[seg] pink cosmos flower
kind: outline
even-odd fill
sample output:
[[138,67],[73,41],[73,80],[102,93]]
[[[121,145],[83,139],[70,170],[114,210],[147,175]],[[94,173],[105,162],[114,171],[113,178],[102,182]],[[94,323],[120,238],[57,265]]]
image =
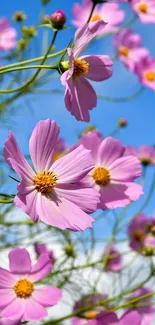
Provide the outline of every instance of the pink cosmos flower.
[[8,19],[4,18],[0,18],[0,50],[7,51],[12,49],[16,46],[17,42],[16,39],[17,33],[15,29],[11,27],[10,26]]
[[90,149],[94,160],[95,167],[91,171],[85,178],[83,182],[92,186],[101,194],[100,198],[100,202],[97,208],[104,209],[113,209],[119,207],[123,207],[131,202],[137,200],[143,193],[142,188],[138,183],[134,183],[134,179],[141,175],[141,166],[139,161],[136,157],[132,156],[123,157],[124,152],[124,148],[119,141],[114,139],[110,137],[106,138],[100,142],[97,137],[93,142],[91,136],[87,137],[87,141],[83,142],[84,148]]
[[149,55],[149,51],[146,49],[141,47],[142,45],[142,39],[140,35],[139,34],[135,34],[131,29],[123,29],[123,30],[116,34],[114,38],[114,45],[117,49],[118,53],[118,57],[121,61],[125,63],[126,67],[132,71],[134,71],[135,65],[141,58],[145,58]]
[[[111,246],[109,251],[108,246],[105,250],[104,254],[103,255],[103,259],[106,255],[108,251],[108,259],[104,270],[108,272],[109,271],[119,272],[122,268],[122,258],[119,252],[115,247],[116,246],[112,245]],[[114,256],[115,255],[117,256]]]
[[44,253],[48,254],[52,264],[54,264],[56,260],[54,256],[54,254],[52,250],[48,250],[47,246],[45,244],[41,243],[35,243],[34,246],[36,254],[39,256],[43,253]]
[[[125,16],[125,12],[124,11],[120,9],[119,5],[113,2],[109,3],[105,3],[100,6],[101,5],[96,5],[96,6],[91,19],[91,22],[99,21],[103,21],[107,24],[106,25],[101,31],[102,36],[103,35],[107,33],[115,31],[117,26],[122,22]],[[85,24],[88,20],[92,7],[92,1],[90,0],[83,0],[82,4],[80,5],[79,3],[75,3],[73,7],[73,14],[74,18],[72,22],[75,27],[79,27]]]
[[150,88],[155,91],[155,59],[153,58],[148,57],[140,60],[135,66],[135,73],[136,73],[138,77],[140,82],[144,85]]
[[112,74],[112,70],[111,67],[113,63],[110,58],[106,55],[87,55],[79,57],[79,55],[82,51],[94,37],[98,34],[99,30],[104,28],[105,25],[103,21],[98,21],[86,25],[78,29],[75,34],[74,44],[74,48],[68,48],[69,62],[62,62],[62,66],[67,65],[66,71],[62,74],[61,79],[62,84],[66,87],[65,96],[65,104],[69,112],[76,117],[77,120],[85,121],[87,122],[90,120],[89,111],[97,105],[97,97],[95,92],[92,86],[87,80],[88,79],[95,81],[103,81],[110,78]]
[[138,251],[136,250],[141,251],[144,247],[144,241],[148,233],[152,231],[151,230],[155,224],[155,220],[154,219],[150,217],[148,219],[144,214],[140,214],[136,216],[129,225],[128,228],[128,234],[130,239],[130,243],[129,244],[132,249]]
[[142,22],[143,23],[155,23],[155,1],[153,0],[132,0],[131,3],[132,8],[137,14]]
[[24,210],[32,219],[36,223],[39,218],[47,224],[63,229],[67,228],[76,231],[80,231],[92,226],[94,219],[87,214],[95,211],[99,200],[98,192],[86,186],[80,186],[80,182],[94,166],[90,152],[82,146],[80,146],[68,154],[52,163],[53,156],[55,147],[59,133],[59,128],[55,121],[48,120],[39,122],[34,129],[29,143],[30,155],[36,172],[32,169],[23,156],[19,148],[14,136],[10,131],[9,138],[5,143],[4,150],[4,156],[9,165],[14,169],[19,176],[21,180],[18,186],[18,193],[14,200],[15,204]]
[[51,262],[49,258],[48,254],[42,254],[39,258],[37,263],[32,266],[30,256],[27,250],[19,248],[14,248],[9,254],[10,271],[0,268],[0,308],[4,308],[1,312],[1,316],[5,318],[19,319],[27,321],[34,320],[38,320],[42,319],[47,316],[47,313],[45,307],[53,306],[58,302],[61,297],[61,290],[57,288],[49,286],[44,286],[44,287],[35,285],[35,282],[39,281],[45,277],[51,272],[52,266]]
[[125,153],[124,154],[128,156],[129,155],[133,155],[137,157],[139,159],[143,166],[154,165],[155,163],[155,151],[153,147],[145,145],[140,146],[137,150],[132,147],[133,146],[127,145],[125,149]]
[[142,325],[141,321],[142,319],[141,315],[136,311],[129,311],[123,314],[121,318],[119,320],[117,314],[112,312],[104,311],[106,312],[101,312],[96,318],[96,323],[88,324],[91,325],[131,325],[129,324],[136,325]]

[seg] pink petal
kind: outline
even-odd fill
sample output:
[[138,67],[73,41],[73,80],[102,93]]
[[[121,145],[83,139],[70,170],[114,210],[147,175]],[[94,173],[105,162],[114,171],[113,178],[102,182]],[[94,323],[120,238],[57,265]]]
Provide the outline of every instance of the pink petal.
[[12,301],[14,302],[12,302],[6,307],[1,311],[1,316],[5,318],[6,317],[14,319],[16,318],[17,319],[22,319],[23,317],[25,307],[25,303],[26,299],[16,298],[14,298],[16,299]]
[[126,313],[121,317],[121,318],[119,322],[119,325],[141,325],[142,318],[140,314],[136,311],[130,311]]
[[100,203],[98,207],[98,208],[107,209],[114,209],[118,207],[124,207],[131,202],[134,201],[138,200],[139,198],[143,193],[142,188],[139,184],[132,182],[121,183],[121,182],[114,183],[110,183],[112,184],[106,186],[100,190],[101,197],[100,198]]
[[20,320],[15,319],[13,320],[6,318],[0,318],[0,325],[22,325]]
[[0,308],[4,308],[5,307],[9,304],[15,299],[16,299],[16,295],[14,290],[12,289],[0,289]]
[[105,168],[110,166],[114,161],[122,156],[124,152],[124,148],[121,144],[119,140],[114,139],[111,137],[107,137],[107,138],[103,140],[100,146],[98,154],[98,163],[99,165],[103,165]]
[[140,161],[135,157],[133,156],[125,156],[127,157],[123,157],[119,158],[111,164],[110,169],[110,171],[111,179],[119,181],[129,181],[129,182],[140,176],[141,176],[142,173]]
[[8,271],[2,268],[0,268],[0,288],[9,288],[13,287],[14,283],[15,285],[16,277],[13,275]]
[[66,155],[59,159],[54,162],[51,169],[58,175],[58,186],[59,184],[74,183],[81,180],[83,177],[87,175],[90,170],[94,167],[94,165],[90,151],[86,149],[81,145]]
[[102,140],[101,138],[96,132],[92,131],[93,132],[88,132],[87,134],[82,136],[80,139],[80,144],[82,144],[86,149],[91,150],[92,158],[93,156],[94,161],[96,160],[99,148],[100,145]]
[[9,254],[9,259],[10,269],[12,273],[18,274],[22,274],[29,273],[31,269],[31,261],[30,256],[27,250],[23,248],[14,248]]
[[25,179],[28,182],[32,183],[32,180],[35,174],[34,173],[32,169],[27,162],[21,152],[19,148],[15,138],[12,132],[11,133],[10,131],[8,140],[5,141],[3,153],[4,157],[7,162],[16,172],[20,177]]
[[37,124],[32,133],[29,144],[30,155],[36,170],[39,172],[39,171],[48,170],[50,169],[52,163],[52,159],[55,147],[59,133],[59,128],[56,123],[55,121],[50,121],[52,120],[48,119],[44,121],[41,121]]
[[32,298],[28,299],[25,299],[25,308],[23,318],[26,321],[36,320],[40,320],[47,316],[47,313],[44,307]]
[[90,119],[89,112],[92,108],[96,107],[97,103],[97,97],[95,92],[93,88],[89,82],[83,77],[81,76],[82,77],[78,77],[75,79],[70,78],[67,82],[67,86],[65,94],[65,104],[67,108],[76,119],[82,121],[89,122]]
[[80,183],[79,185],[75,184],[72,185],[63,186],[60,188],[59,186],[56,191],[60,197],[65,199],[73,203],[79,207],[84,211],[87,213],[92,213],[96,211],[97,210],[97,206],[99,202],[100,195],[95,189],[91,188],[82,188],[82,186]]
[[112,60],[106,55],[86,55],[88,56],[84,56],[80,57],[80,59],[85,60],[89,65],[89,70],[86,76],[89,79],[95,81],[103,81],[110,78],[112,74],[112,70],[111,67],[113,64]]
[[44,287],[42,288],[38,288],[34,291],[33,295],[33,299],[34,299],[40,304],[45,307],[47,307],[51,306],[56,305],[61,298],[62,296],[62,290],[54,287]]
[[42,279],[48,275],[51,272],[52,266],[51,260],[48,253],[42,253],[39,257],[37,262],[36,264],[32,266],[31,271],[32,272],[28,275],[28,279],[33,282],[36,282]]
[[37,205],[39,204],[37,203],[41,194],[35,190],[28,193],[24,194],[22,194],[18,193],[15,198],[14,201],[15,205],[16,205],[22,209],[26,214],[28,214],[35,223],[38,222],[39,217],[38,212]]

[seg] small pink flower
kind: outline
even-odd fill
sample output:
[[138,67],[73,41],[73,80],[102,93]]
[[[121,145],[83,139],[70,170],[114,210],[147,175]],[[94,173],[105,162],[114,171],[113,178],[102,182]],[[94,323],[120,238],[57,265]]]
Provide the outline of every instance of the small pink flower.
[[94,160],[95,167],[91,171],[85,178],[83,181],[84,182],[95,188],[101,194],[100,198],[100,202],[97,208],[104,209],[114,209],[118,207],[123,207],[131,202],[136,200],[143,194],[142,187],[133,180],[141,175],[141,167],[140,163],[136,157],[132,156],[123,157],[124,152],[124,148],[119,141],[109,137],[100,142],[97,137],[93,144],[88,137],[83,145],[87,148],[91,149],[92,156]]
[[87,214],[96,211],[97,205],[99,201],[99,195],[95,189],[81,186],[79,182],[83,179],[94,166],[90,151],[86,150],[82,145],[71,152],[53,163],[53,157],[59,133],[59,128],[55,121],[48,120],[39,122],[34,129],[29,143],[30,155],[36,172],[32,169],[23,156],[19,148],[14,136],[10,131],[9,140],[5,141],[4,152],[4,156],[9,165],[14,169],[19,176],[21,180],[18,186],[18,193],[14,199],[14,203],[21,208],[31,217],[34,222],[37,222],[39,218],[47,224],[63,229],[67,228],[76,231],[82,231],[92,226],[94,219]]
[[48,249],[45,244],[41,243],[35,243],[34,246],[36,254],[39,256],[43,253],[44,253],[48,254],[52,264],[54,264],[56,260],[54,256],[54,254],[52,250],[48,250]]
[[[153,302],[153,294],[152,296],[150,295],[149,297],[145,298],[143,298],[138,302],[131,304],[130,310],[132,309],[136,309],[142,317],[142,324],[140,325],[145,325],[154,324],[150,321],[152,321],[154,317],[153,314],[155,311],[155,305]],[[147,295],[153,293],[153,290],[149,288],[141,287],[141,288],[137,290],[132,294],[128,300],[129,301],[135,298]]]
[[155,59],[153,58],[148,57],[140,60],[135,66],[135,73],[136,73],[138,77],[140,82],[144,85],[150,88],[155,91]]
[[[91,19],[91,22],[98,21],[103,21],[107,24],[106,25],[101,31],[101,35],[103,35],[110,32],[112,32],[117,29],[116,28],[123,20],[125,16],[125,12],[124,11],[120,9],[119,5],[113,2],[109,3],[105,3],[101,5],[102,6],[96,5],[96,6]],[[85,24],[87,21],[89,17],[91,11],[92,5],[92,1],[90,0],[83,0],[82,4],[80,5],[79,3],[75,3],[73,7],[73,14],[74,18],[72,22],[75,27],[79,27]]]
[[[92,86],[87,80],[87,78],[94,81],[103,81],[110,78],[112,74],[112,70],[111,67],[113,63],[110,58],[106,55],[87,55],[79,57],[79,55],[86,46],[98,33],[100,29],[104,28],[105,25],[103,21],[98,21],[86,25],[78,29],[75,34],[74,44],[74,48],[68,48],[69,61],[67,69],[62,75],[61,80],[62,84],[66,87],[65,96],[65,104],[69,112],[79,120],[88,122],[90,120],[89,111],[96,106],[97,102],[97,97],[95,92]],[[62,62],[62,66],[67,63]]]
[[114,38],[114,45],[117,49],[118,53],[118,57],[127,67],[129,69],[134,72],[135,65],[141,58],[145,58],[149,55],[149,51],[146,49],[141,47],[142,45],[142,39],[140,35],[138,34],[132,33],[134,32],[130,29],[123,29],[123,30],[116,34]]
[[128,324],[137,325],[142,325],[141,321],[142,319],[141,315],[136,311],[129,311],[123,314],[121,318],[119,320],[117,314],[112,312],[104,311],[106,312],[101,312],[96,318],[96,324],[91,324],[94,325],[130,325]]
[[0,268],[0,308],[4,308],[2,309],[1,316],[5,318],[19,319],[27,321],[43,319],[47,314],[45,307],[54,306],[60,299],[62,294],[60,289],[54,287],[48,286],[38,286],[34,283],[44,278],[51,272],[52,266],[51,262],[49,258],[48,254],[42,254],[39,258],[37,263],[32,266],[30,256],[27,250],[19,248],[15,248],[9,253],[10,271]]
[[0,50],[7,51],[12,49],[16,46],[17,42],[16,39],[17,33],[15,29],[11,27],[10,26],[8,19],[4,18],[0,18]]
[[143,23],[155,23],[155,1],[153,0],[132,0],[131,3],[132,9],[136,12],[140,19]]
[[106,255],[108,252],[108,257],[106,265],[104,270],[108,272],[109,271],[119,272],[122,268],[122,259],[121,255],[117,249],[116,249],[114,245],[111,245],[110,250],[107,248],[106,247],[105,251],[103,255],[103,257],[104,259]]
[[132,147],[133,146],[127,145],[125,149],[125,153],[124,153],[127,157],[128,155],[132,155],[136,156],[139,159],[143,166],[154,165],[155,163],[155,151],[153,147],[145,145],[140,146],[137,150]]

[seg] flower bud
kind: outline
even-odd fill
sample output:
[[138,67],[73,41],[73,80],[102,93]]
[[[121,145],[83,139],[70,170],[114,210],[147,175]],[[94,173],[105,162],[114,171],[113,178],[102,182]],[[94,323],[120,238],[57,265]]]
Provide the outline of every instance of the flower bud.
[[50,20],[50,16],[48,15],[44,15],[41,19],[42,23],[44,24],[48,24]]
[[28,38],[32,38],[32,37],[36,36],[37,32],[35,27],[33,26],[23,26],[22,29],[23,35]]
[[27,19],[27,16],[21,11],[16,11],[13,16],[13,19],[18,22],[21,22]]
[[68,257],[75,258],[76,256],[76,254],[73,246],[72,245],[68,245],[64,247],[64,251]]
[[42,4],[46,5],[47,4],[52,0],[41,0]]
[[64,25],[66,21],[66,16],[63,10],[57,10],[57,11],[53,13],[50,17],[50,20],[54,29],[60,30],[63,29]]
[[126,127],[128,123],[128,122],[125,118],[121,118],[118,122],[118,125],[121,127]]
[[25,49],[25,48],[27,44],[27,43],[26,39],[22,38],[18,41],[18,48],[21,50]]

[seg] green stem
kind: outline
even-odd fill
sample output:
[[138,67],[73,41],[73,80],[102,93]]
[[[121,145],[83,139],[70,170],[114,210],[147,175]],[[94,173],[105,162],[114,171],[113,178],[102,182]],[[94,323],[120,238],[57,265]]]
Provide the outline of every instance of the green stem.
[[56,69],[57,71],[57,66],[55,65],[52,66],[48,65],[32,65],[32,66],[16,67],[9,69],[1,71],[0,70],[0,74],[4,74],[5,73],[17,71],[21,70],[32,69],[38,69],[38,70],[43,68],[46,69]]
[[140,88],[137,92],[130,96],[124,97],[114,97],[114,98],[109,96],[99,95],[96,96],[100,99],[101,99],[111,102],[119,102],[117,103],[121,102],[124,103],[122,102],[127,102],[132,100],[139,96],[144,90],[145,89],[144,87],[140,87]]
[[0,200],[0,204],[9,204],[13,203],[13,200]]

